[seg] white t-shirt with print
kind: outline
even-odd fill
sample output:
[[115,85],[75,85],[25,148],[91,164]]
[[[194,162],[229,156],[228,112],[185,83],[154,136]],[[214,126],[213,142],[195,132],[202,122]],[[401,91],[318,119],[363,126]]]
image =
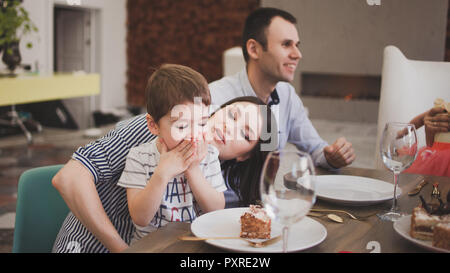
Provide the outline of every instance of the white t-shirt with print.
[[[177,221],[186,222],[191,222],[201,213],[190,188],[184,175],[180,174],[171,179],[167,184],[166,189],[162,197],[160,206],[154,217],[151,221],[148,226],[143,227],[135,224],[136,230],[133,236],[132,243],[169,222]],[[125,168],[119,180],[118,185],[127,188],[133,188],[144,189],[152,175],[158,164],[160,159],[160,154],[156,146],[157,139],[150,142],[142,144],[130,150],[126,160]],[[208,152],[204,159],[200,162],[200,167],[205,178],[218,192],[222,192],[227,189],[223,179],[220,166],[220,162],[218,158],[219,153],[216,147],[212,145],[208,145]]]

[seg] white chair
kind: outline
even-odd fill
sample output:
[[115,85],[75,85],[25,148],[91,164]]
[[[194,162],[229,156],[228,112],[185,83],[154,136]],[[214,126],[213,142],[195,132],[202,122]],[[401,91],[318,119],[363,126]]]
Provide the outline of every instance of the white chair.
[[[375,156],[375,168],[384,168],[379,153],[380,138],[386,122],[394,121],[401,122],[408,122],[413,118],[431,108],[436,98],[441,98],[446,101],[450,101],[450,62],[443,62],[421,61],[407,59],[397,47],[393,46],[387,46],[384,50],[381,90],[379,108],[377,130],[377,138]],[[424,128],[422,126],[417,132],[419,148],[426,145]]]
[[245,60],[243,56],[242,49],[241,47],[234,47],[224,51],[223,58],[223,67],[224,75],[222,76],[228,76],[233,75],[241,71],[245,66],[246,65]]

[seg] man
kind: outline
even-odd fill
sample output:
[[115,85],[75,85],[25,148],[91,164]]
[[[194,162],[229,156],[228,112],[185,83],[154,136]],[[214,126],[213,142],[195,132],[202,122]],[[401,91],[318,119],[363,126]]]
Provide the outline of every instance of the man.
[[[125,191],[116,185],[125,164],[125,159],[130,148],[149,141],[155,138],[147,131],[145,115],[140,115],[131,121],[118,124],[117,128],[104,137],[84,147],[80,147],[52,181],[72,212],[66,219],[55,243],[54,251],[71,251],[69,247],[86,252],[120,252],[127,248],[133,231],[133,227],[127,208]],[[320,138],[307,117],[302,104],[291,85],[285,82],[293,80],[293,75],[301,55],[298,47],[299,41],[294,18],[286,12],[274,9],[260,9],[248,17],[244,31],[244,53],[247,57],[247,69],[236,76],[218,81],[210,85],[213,104],[220,104],[231,98],[246,95],[258,96],[270,105],[279,103],[280,140],[278,146],[283,147],[287,141],[293,142],[297,147],[310,153],[316,164],[330,168],[338,168],[350,164],[355,158],[351,144],[342,138],[329,146]],[[262,19],[267,22],[263,25],[259,20],[253,21],[252,15],[256,14],[257,19],[262,11]],[[262,27],[256,33],[250,29],[258,28],[259,23]],[[266,16],[266,10],[270,15]]]
[[235,97],[244,96],[256,96],[269,105],[277,118],[277,123],[279,127],[279,140],[278,147],[283,148],[287,142],[293,143],[301,150],[310,153],[315,165],[327,168],[340,168],[353,162],[355,158],[354,151],[350,142],[346,141],[345,138],[340,138],[331,145],[322,140],[308,118],[304,107],[293,86],[289,84],[294,78],[295,70],[302,56],[299,47],[299,38],[296,26],[296,18],[287,12],[273,8],[260,8],[249,15],[246,20],[243,33],[243,53],[247,66],[241,72],[233,76],[223,78],[210,84],[211,94],[213,104],[219,105]]

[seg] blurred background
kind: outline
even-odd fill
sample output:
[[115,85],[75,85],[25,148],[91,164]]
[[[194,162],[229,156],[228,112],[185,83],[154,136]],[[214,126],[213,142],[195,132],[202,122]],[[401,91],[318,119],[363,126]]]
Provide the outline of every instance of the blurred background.
[[[153,69],[164,63],[178,63],[192,67],[202,73],[210,82],[223,77],[223,51],[241,44],[240,38],[244,20],[248,13],[258,7],[276,7],[287,10],[297,17],[303,57],[297,70],[297,77],[293,83],[310,110],[311,117],[376,122],[376,115],[359,115],[339,113],[327,107],[316,110],[316,98],[328,98],[319,102],[337,106],[341,102],[351,100],[366,101],[361,109],[375,111],[380,89],[383,48],[388,45],[396,45],[410,59],[441,61],[450,59],[448,0],[379,0],[379,4],[369,5],[373,1],[359,0],[214,0],[174,1],[122,0],[24,0],[22,4],[39,30],[23,37],[20,46],[23,64],[30,65],[30,71],[38,73],[84,71],[88,73],[101,73],[101,95],[86,98],[68,99],[63,102],[81,129],[90,126],[91,112],[95,111],[119,113],[128,107],[144,107],[144,86]],[[25,47],[30,40],[34,44],[30,50]]]

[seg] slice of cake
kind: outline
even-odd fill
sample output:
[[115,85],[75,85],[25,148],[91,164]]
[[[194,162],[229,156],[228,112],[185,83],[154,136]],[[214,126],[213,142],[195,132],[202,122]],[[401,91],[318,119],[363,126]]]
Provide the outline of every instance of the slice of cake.
[[431,215],[423,208],[419,207],[415,207],[413,211],[411,219],[411,224],[410,233],[411,237],[423,240],[432,240],[433,236],[433,227],[438,224],[440,220],[439,216]]
[[411,224],[410,233],[411,237],[423,240],[433,240],[433,236],[434,228],[439,224],[446,224],[450,223],[450,214],[442,215],[441,216],[435,215],[430,215],[424,208],[420,207],[416,207],[413,211],[411,219]]
[[443,248],[449,250],[450,250],[450,223],[439,223],[434,227],[433,232],[433,246]]
[[241,228],[240,237],[254,239],[270,239],[271,229],[271,220],[263,208],[259,207],[261,206],[250,205],[249,210],[244,213],[240,218]]

